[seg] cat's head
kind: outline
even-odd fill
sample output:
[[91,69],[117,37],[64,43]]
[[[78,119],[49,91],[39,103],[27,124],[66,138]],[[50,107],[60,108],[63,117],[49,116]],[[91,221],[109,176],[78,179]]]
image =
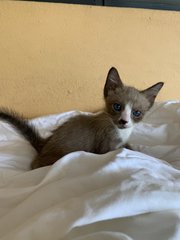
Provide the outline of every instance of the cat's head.
[[133,127],[135,123],[140,122],[143,118],[145,114],[152,106],[158,93],[162,87],[164,83],[160,82],[144,90],[140,91],[133,87],[125,86],[122,81],[120,77],[116,68],[113,67],[109,70],[104,88],[104,96],[106,104],[106,110],[111,117],[114,123],[121,129],[126,128]]

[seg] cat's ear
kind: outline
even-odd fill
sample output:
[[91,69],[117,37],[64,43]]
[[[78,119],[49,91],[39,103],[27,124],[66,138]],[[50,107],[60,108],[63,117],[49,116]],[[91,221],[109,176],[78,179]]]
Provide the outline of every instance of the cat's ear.
[[164,83],[162,82],[158,82],[158,83],[142,91],[141,91],[150,102],[152,105],[154,102],[154,101],[162,87],[163,87]]
[[110,91],[114,91],[117,88],[122,88],[123,86],[123,84],[120,77],[118,72],[116,68],[113,67],[109,70],[106,81],[104,88],[104,97],[107,97],[108,96],[108,92]]

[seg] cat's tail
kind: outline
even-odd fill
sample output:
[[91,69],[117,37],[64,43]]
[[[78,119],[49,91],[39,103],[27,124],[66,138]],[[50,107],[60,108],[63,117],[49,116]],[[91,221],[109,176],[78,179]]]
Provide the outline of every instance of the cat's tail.
[[2,108],[0,110],[0,120],[2,120],[13,126],[29,143],[35,148],[38,153],[40,152],[45,143],[45,139],[42,138],[34,126],[29,123],[27,119],[24,118],[20,115],[13,111]]

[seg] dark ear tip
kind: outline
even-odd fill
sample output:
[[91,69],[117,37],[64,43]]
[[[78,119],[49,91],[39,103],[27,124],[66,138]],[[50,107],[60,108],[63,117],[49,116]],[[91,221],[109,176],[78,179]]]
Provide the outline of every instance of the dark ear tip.
[[111,67],[109,71],[109,74],[111,72],[115,72],[113,71],[118,72],[116,68],[115,67]]
[[165,83],[163,82],[159,82],[160,85],[161,83],[162,87]]
[[161,89],[163,87],[164,83],[165,82],[159,82],[156,84],[160,86]]

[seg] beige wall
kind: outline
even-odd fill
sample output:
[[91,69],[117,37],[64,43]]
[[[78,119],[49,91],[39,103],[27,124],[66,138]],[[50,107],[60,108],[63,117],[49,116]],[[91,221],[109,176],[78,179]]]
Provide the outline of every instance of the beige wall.
[[165,85],[158,100],[180,99],[180,12],[111,8],[106,8],[87,6],[41,3],[0,1],[0,101],[3,106],[12,107],[30,117],[76,109],[92,111],[98,109],[102,106],[102,91],[107,72],[111,66],[115,66],[119,69],[121,77],[127,83],[142,89],[159,81],[165,81]]

